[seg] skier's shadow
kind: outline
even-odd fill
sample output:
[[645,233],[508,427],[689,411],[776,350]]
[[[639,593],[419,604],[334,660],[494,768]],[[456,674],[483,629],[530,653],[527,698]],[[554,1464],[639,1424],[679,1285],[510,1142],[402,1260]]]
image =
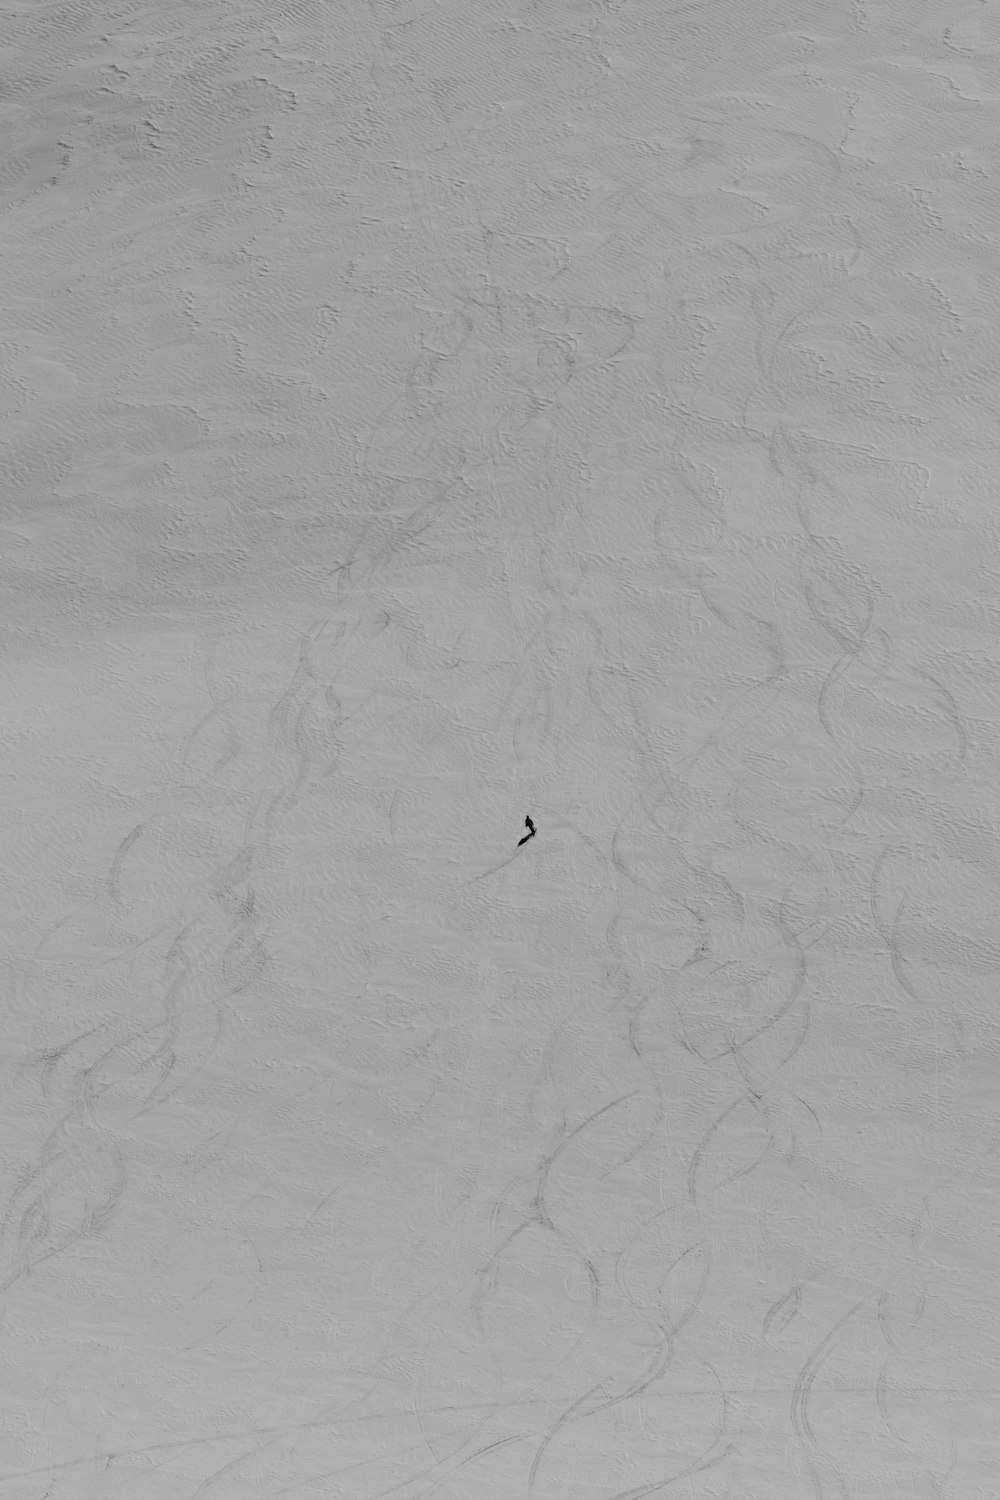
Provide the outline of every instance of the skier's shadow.
[[484,879],[497,873],[508,866],[516,857],[517,851],[535,836],[536,832],[535,826],[529,817],[525,817],[525,823],[529,831],[518,843],[516,851],[496,865],[476,876],[472,877],[475,881]]

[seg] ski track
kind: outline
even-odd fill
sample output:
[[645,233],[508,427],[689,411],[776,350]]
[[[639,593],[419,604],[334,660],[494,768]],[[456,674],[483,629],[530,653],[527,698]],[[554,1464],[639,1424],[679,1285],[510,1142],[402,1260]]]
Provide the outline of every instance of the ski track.
[[837,13],[642,3],[178,5],[13,4],[5,14],[1,180],[5,273],[0,369],[5,507],[0,645],[6,746],[4,1144],[0,1177],[0,1488],[21,1500],[307,1500],[643,1500],[647,1497],[986,1500],[997,1474],[995,1214],[998,935],[996,386],[998,24],[989,8],[843,6]]

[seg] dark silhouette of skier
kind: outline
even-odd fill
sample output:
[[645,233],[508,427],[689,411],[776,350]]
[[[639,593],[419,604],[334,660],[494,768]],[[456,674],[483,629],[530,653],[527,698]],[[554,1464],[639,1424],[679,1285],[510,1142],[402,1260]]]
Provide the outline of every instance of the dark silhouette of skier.
[[517,851],[536,835],[536,828],[530,817],[525,817],[525,823],[529,831],[518,843],[517,850],[498,864],[472,878],[475,882],[496,874],[516,859]]

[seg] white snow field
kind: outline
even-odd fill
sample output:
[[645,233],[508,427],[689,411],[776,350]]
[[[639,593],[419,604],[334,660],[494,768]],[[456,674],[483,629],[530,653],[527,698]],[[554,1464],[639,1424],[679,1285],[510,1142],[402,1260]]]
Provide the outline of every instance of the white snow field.
[[688,0],[144,0],[5,1],[0,10],[0,636],[2,1031],[0,1086],[0,1498],[36,1500],[997,1500],[1000,1454],[1000,5],[975,3]]

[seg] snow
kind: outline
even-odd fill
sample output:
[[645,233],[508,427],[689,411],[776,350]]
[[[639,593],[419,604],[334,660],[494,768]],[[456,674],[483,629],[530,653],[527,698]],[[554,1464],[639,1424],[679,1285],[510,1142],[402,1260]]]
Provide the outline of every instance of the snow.
[[997,1211],[1000,929],[997,459],[999,22],[993,6],[649,4],[622,0],[239,4],[22,4],[4,12],[0,245],[3,249],[0,899],[5,1005],[0,1193],[0,1489],[13,1500],[646,1500],[986,1500],[996,1494],[1000,1325]]

